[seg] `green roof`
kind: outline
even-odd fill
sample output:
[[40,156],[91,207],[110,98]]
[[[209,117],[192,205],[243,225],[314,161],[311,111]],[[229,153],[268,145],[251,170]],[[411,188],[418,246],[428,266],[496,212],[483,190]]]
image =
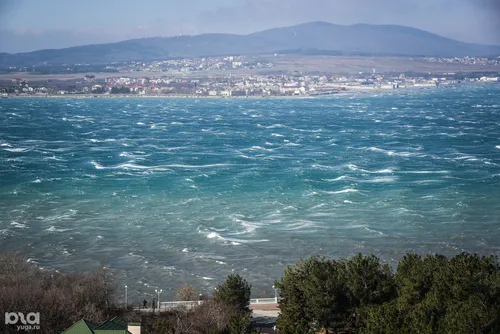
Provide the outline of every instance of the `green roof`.
[[128,330],[128,323],[119,317],[115,317],[111,319],[106,321],[99,325],[97,325],[82,319],[63,332],[63,334],[131,334]]
[[62,333],[65,334],[94,334],[93,329],[98,326],[94,324],[83,319],[74,324],[69,328]]
[[127,322],[126,322],[122,319],[118,317],[115,317],[111,319],[107,321],[106,321],[97,327],[96,330],[127,330],[128,326]]

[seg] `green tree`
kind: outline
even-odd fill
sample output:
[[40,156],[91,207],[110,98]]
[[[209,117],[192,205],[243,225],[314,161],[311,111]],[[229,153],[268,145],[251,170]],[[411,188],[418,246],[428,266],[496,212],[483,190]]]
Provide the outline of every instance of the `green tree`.
[[[431,255],[424,258],[415,254],[406,254],[400,262],[396,275],[398,290],[397,298],[389,303],[371,309],[368,313],[364,333],[380,333],[384,332],[405,333],[450,333],[464,334],[468,333],[487,334],[500,332],[500,268],[497,258],[492,256],[486,257],[473,254],[462,253],[450,259],[439,255]],[[385,328],[381,330],[381,323]]]
[[111,92],[111,94],[130,94],[131,92],[130,88],[123,86],[121,87],[112,87]]
[[391,300],[395,295],[395,282],[389,266],[380,264],[375,256],[365,257],[358,255],[349,260],[328,260],[322,257],[312,257],[304,261],[299,261],[296,266],[286,268],[283,278],[275,283],[280,292],[280,313],[277,324],[282,333],[304,333],[331,330],[345,330],[354,331],[362,325],[370,306]]
[[238,310],[245,312],[249,312],[250,299],[251,291],[251,285],[249,285],[247,281],[237,274],[232,274],[228,276],[225,282],[217,287],[213,296],[214,302],[221,303],[234,306]]

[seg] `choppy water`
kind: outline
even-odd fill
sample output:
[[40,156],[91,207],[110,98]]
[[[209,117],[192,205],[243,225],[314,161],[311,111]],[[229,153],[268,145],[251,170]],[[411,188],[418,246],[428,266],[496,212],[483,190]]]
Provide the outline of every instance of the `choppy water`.
[[100,264],[116,269],[121,284],[128,284],[131,297],[140,298],[160,286],[172,298],[174,289],[186,282],[199,286],[202,292],[208,291],[233,270],[245,276],[254,286],[254,296],[272,295],[273,279],[280,277],[285,265],[316,253],[334,257],[345,257],[359,252],[374,254],[393,264],[407,251],[437,252],[449,255],[463,251],[500,254],[500,86],[417,91],[377,96],[339,97],[327,99],[241,99],[229,100],[139,99],[0,99],[0,251],[25,251],[31,259],[42,266],[64,270],[86,270]]

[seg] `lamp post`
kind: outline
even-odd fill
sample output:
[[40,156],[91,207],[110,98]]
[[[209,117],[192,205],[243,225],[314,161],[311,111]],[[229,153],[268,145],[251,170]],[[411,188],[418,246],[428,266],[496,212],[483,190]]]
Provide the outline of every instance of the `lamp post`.
[[128,287],[129,286],[125,285],[125,308],[127,308],[128,304],[128,290],[127,292]]
[[277,292],[277,290],[275,286],[273,284],[272,288],[274,289],[275,295],[275,303],[278,303]]
[[159,311],[160,309],[160,295],[162,291],[162,289],[155,289],[155,291],[157,294],[157,304]]

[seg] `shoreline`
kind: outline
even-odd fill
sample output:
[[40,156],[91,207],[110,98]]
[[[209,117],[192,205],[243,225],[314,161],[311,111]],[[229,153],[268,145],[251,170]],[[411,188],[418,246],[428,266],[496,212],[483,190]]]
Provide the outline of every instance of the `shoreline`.
[[313,99],[352,96],[358,94],[402,93],[410,91],[436,89],[472,86],[484,86],[495,85],[498,83],[476,82],[464,83],[451,85],[431,86],[409,86],[402,88],[393,89],[381,88],[371,88],[357,87],[354,89],[348,89],[331,94],[317,95],[270,95],[248,96],[218,96],[196,95],[187,94],[163,95],[149,95],[127,94],[48,94],[44,95],[12,94],[0,95],[0,100],[5,99],[28,98],[50,98],[83,99],[101,98],[102,99],[127,98],[135,98],[140,99],[144,98],[153,99],[238,99]]

